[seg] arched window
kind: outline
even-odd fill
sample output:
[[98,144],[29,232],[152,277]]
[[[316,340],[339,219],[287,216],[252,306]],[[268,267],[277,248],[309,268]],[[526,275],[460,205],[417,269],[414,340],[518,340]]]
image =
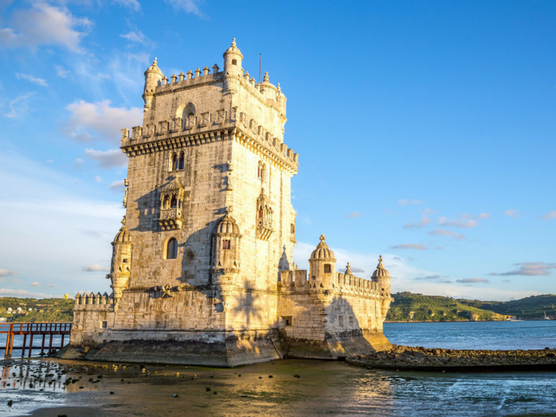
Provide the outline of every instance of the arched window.
[[174,170],[178,169],[178,158],[176,154],[173,154],[172,159],[172,170]]
[[165,196],[164,196],[162,208],[165,209],[169,208],[169,196],[167,195]]
[[181,152],[179,157],[178,164],[178,169],[182,170],[184,169],[185,157],[185,153],[183,152]]
[[177,198],[174,194],[174,196],[172,196],[171,202],[171,206],[169,207],[173,208],[176,208],[177,206]]
[[166,259],[176,259],[177,257],[177,252],[178,246],[177,241],[175,238],[171,238],[167,243],[166,250]]

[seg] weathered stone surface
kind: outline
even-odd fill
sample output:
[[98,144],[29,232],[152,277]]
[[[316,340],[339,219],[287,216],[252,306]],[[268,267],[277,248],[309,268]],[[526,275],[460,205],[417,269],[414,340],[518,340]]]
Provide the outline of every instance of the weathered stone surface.
[[241,67],[243,56],[234,42],[225,53],[223,71],[215,65],[212,73],[207,69],[170,78],[164,77],[156,62],[145,72],[145,109],[143,125],[122,130],[122,150],[129,158],[125,197],[126,216],[114,241],[110,278],[113,295],[83,294],[76,297],[72,338],[73,356],[82,347],[92,348],[85,356],[90,359],[232,366],[275,359],[283,356],[341,358],[357,352],[366,353],[391,347],[382,333],[382,325],[390,304],[390,277],[381,260],[371,280],[354,277],[348,265],[345,275],[336,271],[336,261],[323,236],[310,259],[310,271],[299,270],[293,265],[292,253],[295,242],[295,212],[291,203],[291,179],[298,171],[298,156],[283,141],[286,118],[286,99],[280,88],[271,84],[267,73],[261,83],[256,83]]

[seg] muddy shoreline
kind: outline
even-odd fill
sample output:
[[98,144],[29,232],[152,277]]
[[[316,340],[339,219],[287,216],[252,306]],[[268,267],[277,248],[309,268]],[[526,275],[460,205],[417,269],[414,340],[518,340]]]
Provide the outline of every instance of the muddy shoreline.
[[392,349],[365,355],[353,356],[346,358],[346,362],[352,365],[373,369],[417,371],[430,372],[519,372],[556,371],[556,349],[547,348],[540,350],[462,350],[425,348],[393,345]]

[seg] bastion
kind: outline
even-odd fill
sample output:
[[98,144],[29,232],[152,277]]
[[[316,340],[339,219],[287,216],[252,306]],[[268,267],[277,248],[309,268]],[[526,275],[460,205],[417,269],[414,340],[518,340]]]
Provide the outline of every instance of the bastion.
[[159,69],[156,58],[145,74],[143,125],[122,130],[121,149],[129,159],[124,200],[126,212],[114,241],[110,275],[112,294],[77,293],[71,342],[65,358],[83,357],[90,360],[188,364],[226,367],[274,360],[287,357],[337,359],[356,354],[366,354],[390,348],[390,344],[383,334],[383,323],[391,302],[389,274],[380,259],[371,280],[354,276],[348,264],[344,273],[337,272],[335,256],[322,235],[309,260],[310,270],[299,270],[293,262],[293,249],[296,242],[296,214],[291,203],[291,178],[298,172],[299,156],[284,143],[284,126],[286,122],[286,98],[280,87],[272,84],[266,72],[262,82],[257,82],[242,67],[243,56],[234,42],[225,52],[222,71],[217,65],[166,77]]

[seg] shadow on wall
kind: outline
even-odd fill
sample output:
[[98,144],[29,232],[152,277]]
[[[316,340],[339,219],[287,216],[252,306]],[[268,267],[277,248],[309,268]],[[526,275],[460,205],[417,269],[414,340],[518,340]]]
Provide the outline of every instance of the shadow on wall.
[[233,307],[229,308],[228,313],[233,315],[233,318],[228,317],[228,320],[232,319],[235,322],[234,329],[243,330],[249,329],[253,325],[255,325],[264,321],[265,313],[267,310],[267,306],[261,305],[265,300],[265,296],[253,291],[249,287],[249,282],[244,280],[243,284],[238,286],[244,289],[242,292],[234,292],[234,299],[236,303]]

